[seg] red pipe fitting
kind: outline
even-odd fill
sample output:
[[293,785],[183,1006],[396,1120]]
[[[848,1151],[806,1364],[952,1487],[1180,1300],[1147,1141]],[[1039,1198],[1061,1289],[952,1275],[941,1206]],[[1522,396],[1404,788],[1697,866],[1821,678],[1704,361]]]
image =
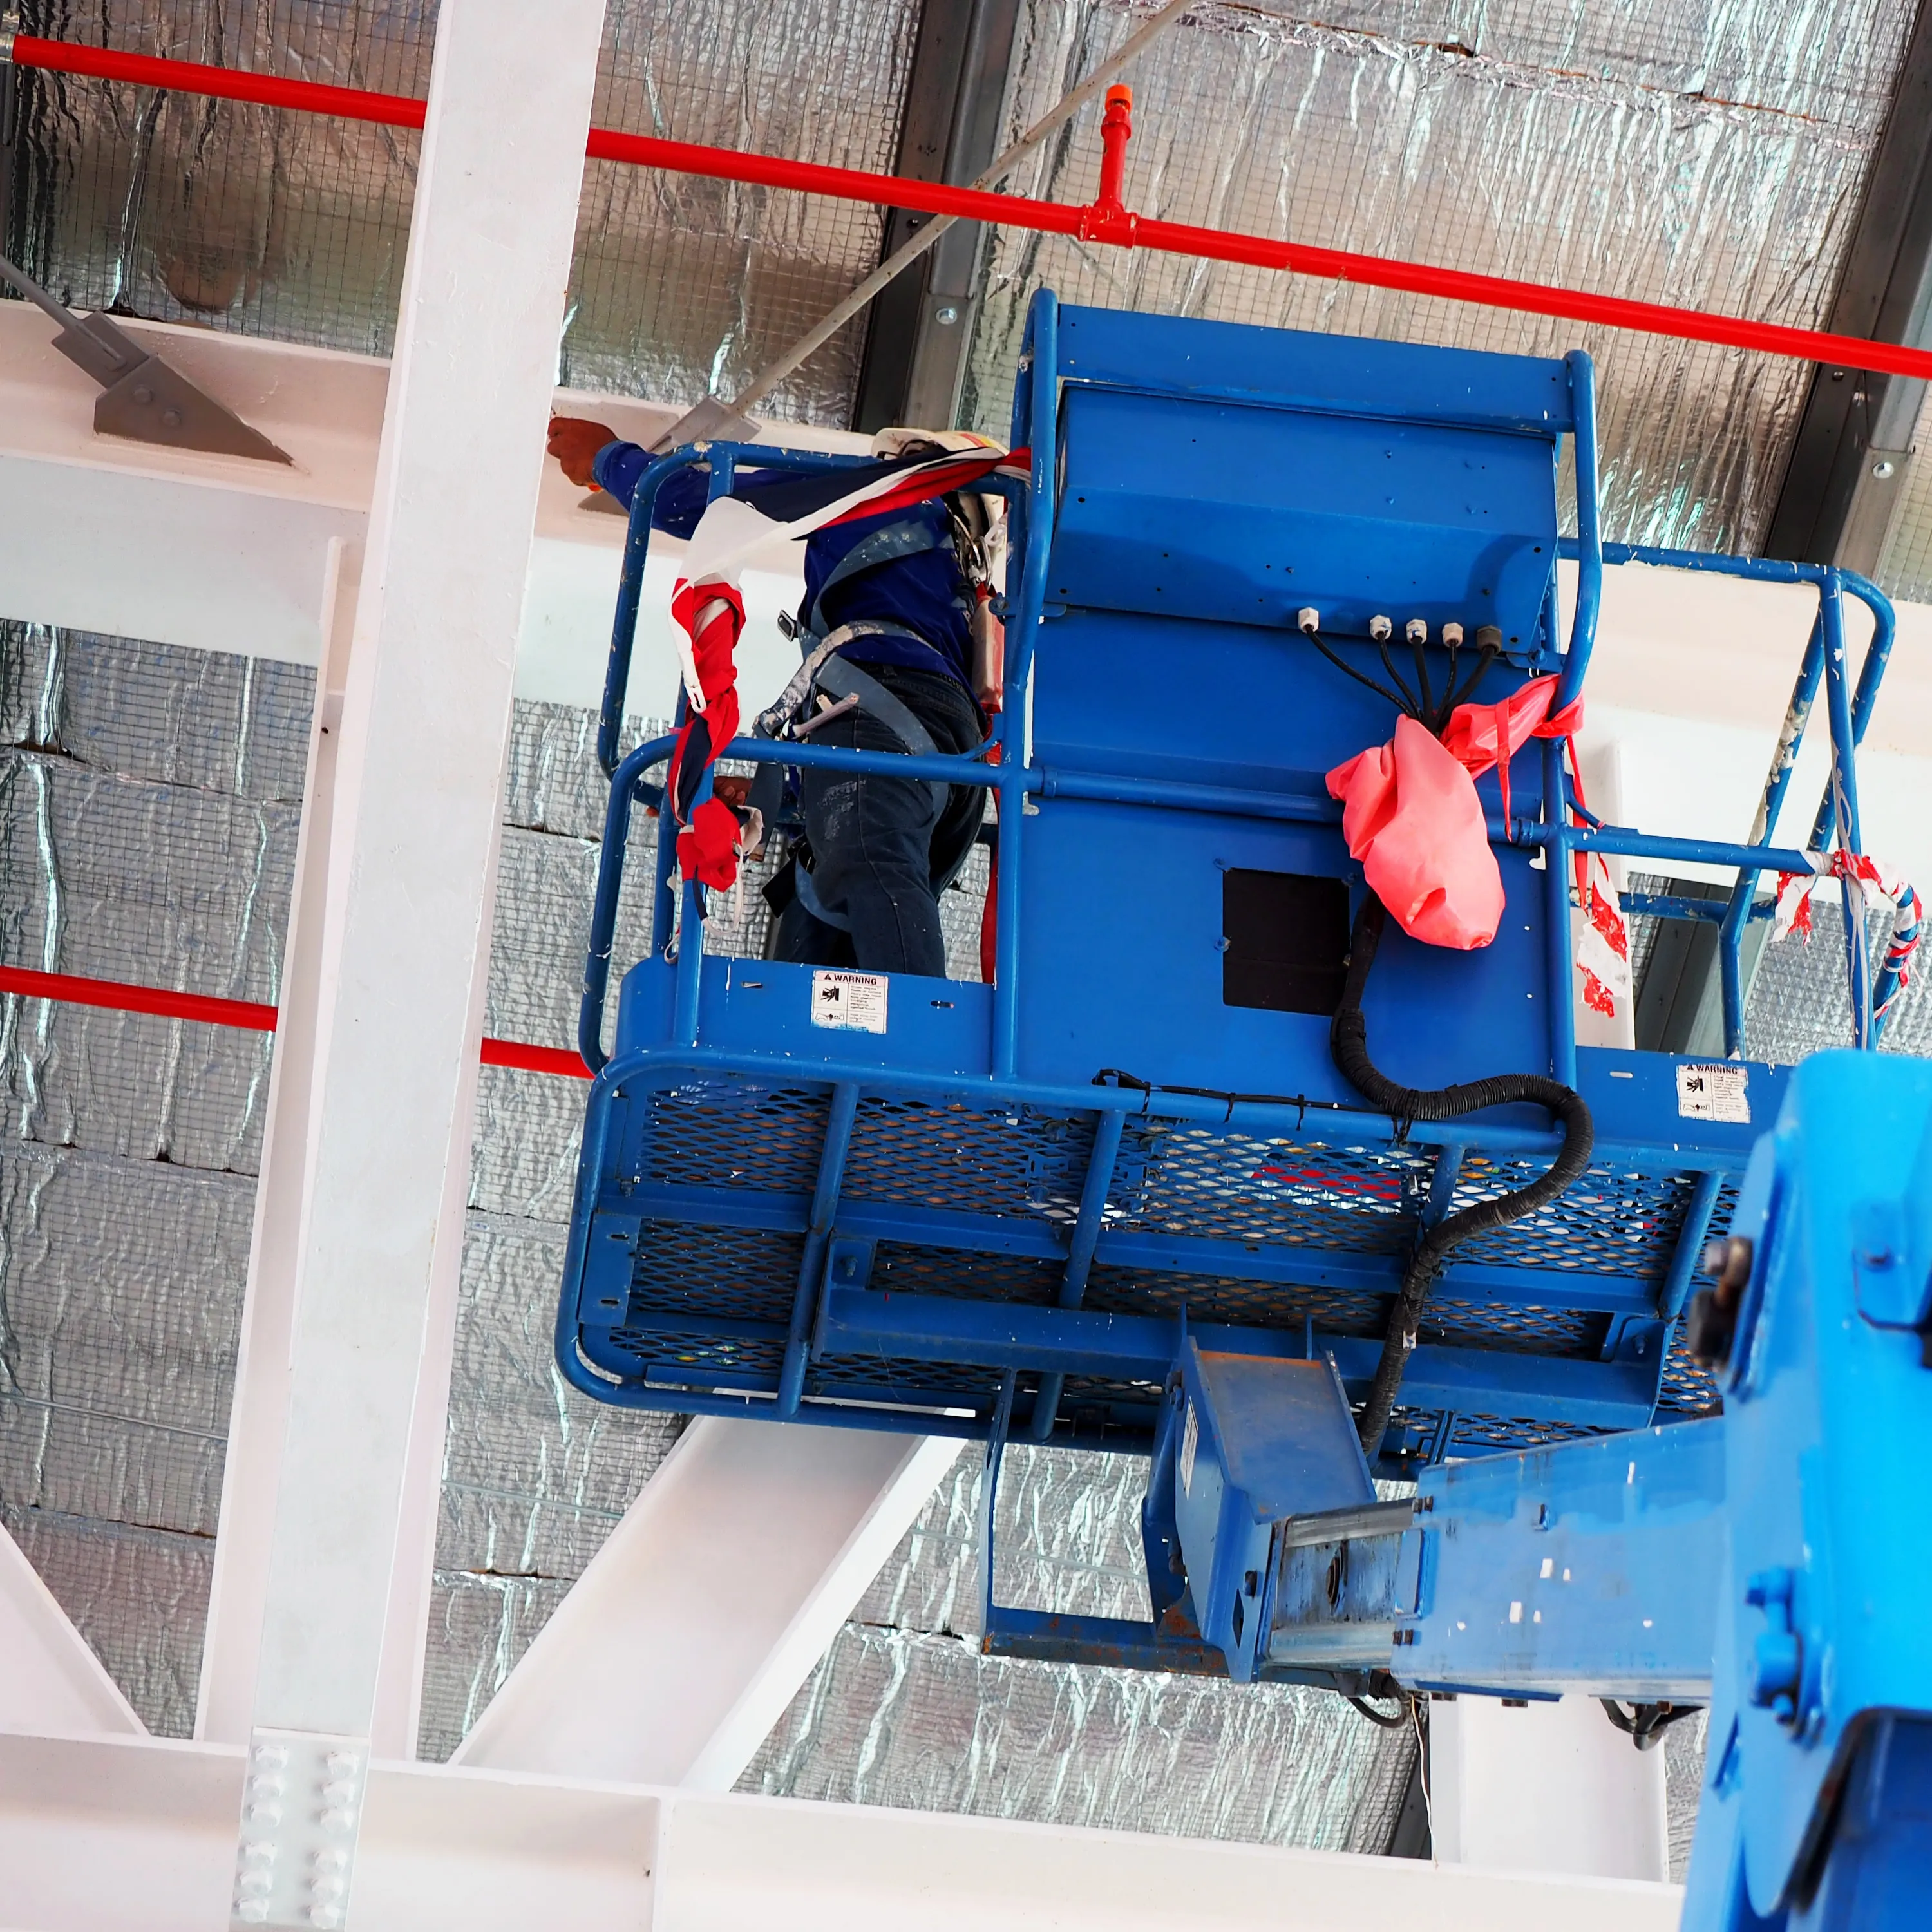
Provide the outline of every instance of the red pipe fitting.
[[1095,202],[1082,211],[1078,232],[1080,238],[1128,248],[1135,246],[1138,216],[1124,208],[1122,196],[1126,146],[1132,134],[1132,92],[1130,86],[1118,83],[1108,88],[1102,128],[1102,154],[1098,192]]

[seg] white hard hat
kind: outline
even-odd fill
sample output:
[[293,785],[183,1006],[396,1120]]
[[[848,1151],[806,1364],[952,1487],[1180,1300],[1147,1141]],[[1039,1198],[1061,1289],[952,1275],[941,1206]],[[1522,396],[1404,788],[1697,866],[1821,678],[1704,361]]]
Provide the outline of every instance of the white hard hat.
[[980,451],[1004,452],[1004,446],[988,437],[965,430],[936,430],[911,427],[892,427],[880,430],[872,437],[872,453],[876,458],[889,458],[898,455],[908,445],[921,442],[929,442],[947,452],[964,454]]

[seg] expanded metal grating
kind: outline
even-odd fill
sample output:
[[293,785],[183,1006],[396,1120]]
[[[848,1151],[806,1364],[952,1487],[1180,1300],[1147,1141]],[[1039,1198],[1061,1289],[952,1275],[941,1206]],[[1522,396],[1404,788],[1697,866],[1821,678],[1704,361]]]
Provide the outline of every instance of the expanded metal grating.
[[1503,1418],[1482,1414],[1454,1416],[1446,1455],[1453,1457],[1468,1457],[1581,1439],[1606,1432],[1582,1426],[1523,1418]]
[[[1458,1246],[1457,1261],[1599,1273],[1651,1281],[1660,1280],[1668,1270],[1695,1183],[1692,1175],[1655,1176],[1593,1166],[1565,1193],[1536,1214]],[[1547,1163],[1534,1160],[1498,1162],[1474,1154],[1466,1159],[1451,1204],[1454,1212],[1520,1187],[1540,1174]]]
[[1025,1108],[994,1113],[917,1100],[873,1097],[860,1100],[847,1160],[843,1192],[852,1199],[1000,1215],[1020,1215],[1063,1224],[1075,1219],[1092,1144],[1093,1121]]
[[659,1220],[646,1221],[638,1246],[628,1318],[634,1321],[646,1314],[710,1315],[735,1318],[782,1322],[788,1320],[802,1258],[803,1242],[798,1236]]
[[1520,1354],[1589,1359],[1599,1356],[1610,1322],[1608,1316],[1574,1310],[1552,1309],[1504,1303],[1480,1304],[1432,1296],[1425,1305],[1418,1333],[1420,1341],[1476,1348],[1502,1347]]
[[618,1156],[620,1183],[711,1187],[742,1186],[772,1192],[809,1192],[814,1184],[823,1147],[828,1104],[824,1090],[778,1089],[730,1076],[651,1090],[628,1114],[626,1135]]
[[782,1366],[782,1341],[723,1336],[705,1329],[643,1332],[628,1328],[613,1331],[613,1344],[638,1356],[644,1365],[645,1381],[665,1387],[758,1388],[775,1382]]
[[1191,1320],[1298,1332],[1310,1319],[1327,1334],[1365,1336],[1380,1334],[1386,1323],[1388,1302],[1384,1295],[1298,1287],[1252,1278],[1160,1272],[1096,1264],[1092,1271],[1083,1306],[1103,1311],[1177,1316],[1184,1310]]
[[1366,1253],[1396,1253],[1412,1238],[1416,1211],[1434,1170],[1432,1157],[1405,1152],[1330,1148],[1322,1144],[1218,1132],[1211,1128],[1147,1121],[1131,1123],[1124,1132],[1112,1201],[1118,1208],[1120,1226],[1238,1241],[1335,1248]]
[[[1401,1264],[1417,1238],[1438,1159],[1431,1148],[1334,1145],[1306,1135],[1270,1136],[1142,1116],[1126,1122],[1080,1308],[1095,1316],[1126,1315],[1288,1335],[1375,1340],[1384,1334]],[[832,1108],[830,1086],[722,1075],[676,1077],[632,1093],[615,1160],[616,1189],[645,1212],[625,1324],[611,1338],[648,1385],[775,1394],[806,1255],[805,1234]],[[1059,1304],[1095,1136],[1092,1114],[870,1094],[860,1100],[846,1156],[835,1236],[872,1238],[868,1264],[851,1282],[873,1292],[1036,1310]],[[1426,1346],[1581,1362],[1604,1361],[1621,1330],[1619,1315],[1588,1306],[1593,1276],[1617,1285],[1616,1306],[1627,1312],[1632,1284],[1660,1293],[1683,1230],[1695,1175],[1634,1172],[1600,1162],[1566,1198],[1522,1222],[1462,1246],[1424,1309],[1419,1338]],[[807,1369],[804,1399],[944,1411],[982,1431],[999,1397],[1000,1372],[985,1366],[835,1352],[837,1343],[817,1346]],[[1403,1411],[1395,1426],[1410,1459],[1477,1454],[1594,1432],[1543,1418]],[[1056,1411],[1062,1440],[1144,1436],[1159,1404],[1156,1386],[1102,1377],[1067,1377]],[[1716,1402],[1714,1385],[1684,1354],[1680,1324],[1664,1368],[1662,1408],[1675,1414],[1704,1413]],[[1451,1196],[1456,1209],[1522,1184],[1538,1162],[1466,1156]],[[1038,1375],[1017,1378],[1015,1426],[1030,1413]],[[1477,1292],[1456,1292],[1455,1267],[1487,1270]],[[1520,1271],[1525,1292],[1499,1294],[1496,1270]],[[1736,1196],[1727,1182],[1712,1225],[1722,1232]]]
[[1065,1271],[1060,1263],[956,1250],[922,1247],[902,1243],[880,1242],[875,1251],[869,1282],[872,1288],[891,1292],[1044,1306],[1053,1303]]

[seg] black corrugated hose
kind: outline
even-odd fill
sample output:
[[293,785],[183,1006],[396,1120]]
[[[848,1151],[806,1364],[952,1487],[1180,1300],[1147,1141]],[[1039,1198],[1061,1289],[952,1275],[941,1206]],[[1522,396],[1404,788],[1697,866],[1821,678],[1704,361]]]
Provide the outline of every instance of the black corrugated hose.
[[1589,1108],[1578,1094],[1551,1078],[1531,1074],[1507,1074],[1438,1090],[1412,1090],[1386,1078],[1370,1060],[1361,1002],[1386,920],[1385,908],[1372,891],[1366,896],[1354,922],[1343,994],[1331,1024],[1330,1053],[1338,1069],[1377,1111],[1388,1113],[1402,1131],[1411,1122],[1444,1123],[1485,1108],[1526,1102],[1546,1108],[1562,1128],[1564,1139],[1556,1160],[1545,1174],[1524,1186],[1446,1216],[1424,1234],[1403,1279],[1386,1330],[1382,1356],[1358,1426],[1365,1452],[1372,1460],[1378,1454],[1394,1408],[1427,1293],[1451,1250],[1461,1242],[1530,1215],[1565,1190],[1586,1169],[1593,1147],[1594,1129]]

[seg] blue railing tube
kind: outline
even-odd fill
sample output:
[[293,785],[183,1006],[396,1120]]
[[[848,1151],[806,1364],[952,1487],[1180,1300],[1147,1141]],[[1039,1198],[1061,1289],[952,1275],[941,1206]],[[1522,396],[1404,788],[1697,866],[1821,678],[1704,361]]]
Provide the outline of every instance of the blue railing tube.
[[700,452],[686,448],[664,457],[648,467],[635,486],[630,508],[626,541],[601,708],[597,749],[599,764],[607,776],[615,774],[656,496],[663,482],[676,471],[704,460]]
[[1580,570],[1570,638],[1554,710],[1567,706],[1580,694],[1594,646],[1600,607],[1604,554],[1599,521],[1598,453],[1592,360],[1586,352],[1574,349],[1566,354],[1572,412],[1575,485],[1579,534],[1574,548]]
[[[1824,623],[1822,609],[1811,629],[1774,750],[1748,842],[1755,847],[1767,842],[1774,831],[1815,700],[1824,662]],[[1727,1058],[1738,1058],[1744,1055],[1745,995],[1742,966],[1742,942],[1752,916],[1760,872],[1756,869],[1739,869],[1720,928],[1719,951],[1720,984],[1725,1050]]]
[[[1862,744],[1897,634],[1895,612],[1888,598],[1868,580],[1852,572],[1840,570],[1838,574],[1844,590],[1865,604],[1872,614],[1874,629],[1866,652],[1851,710],[1852,741],[1855,747]],[[1834,821],[1833,795],[1828,782],[1814,819],[1808,848],[1821,850],[1825,846]]]
[[1017,1075],[1020,892],[1026,800],[1031,756],[1029,693],[1032,666],[1044,604],[1047,566],[1054,529],[1058,392],[1058,304],[1052,290],[1037,290],[1030,304],[1023,356],[1030,352],[1023,390],[1016,396],[1016,438],[1025,428],[1031,457],[1031,484],[1019,598],[1006,628],[1007,668],[1002,714],[1015,722],[1006,734],[998,777],[1000,811],[992,1071],[994,1079],[1012,1079]]
[[[1742,848],[1641,838],[1628,834],[1575,836],[1572,845],[1647,856],[1676,857],[1738,867],[1741,873],[1725,918],[1718,955],[1727,1053],[1736,1057],[1744,1051],[1744,994],[1739,949],[1753,912],[1756,880],[1761,870],[1805,872],[1836,833],[1845,850],[1859,850],[1855,755],[1869,725],[1896,637],[1895,612],[1886,596],[1863,575],[1834,566],[1613,543],[1600,546],[1604,560],[1732,576],[1749,580],[1816,586],[1820,605],[1749,846]],[[1820,673],[1826,678],[1832,746],[1832,775],[1802,852],[1768,846],[1815,698]],[[1880,1030],[1872,1017],[1875,1000],[1866,935],[1858,921],[1845,921],[1848,980],[1855,1040],[1862,1047],[1875,1046]],[[1867,605],[1874,625],[1853,697],[1850,692],[1842,600],[1847,593]],[[1559,555],[1580,560],[1580,540],[1565,538],[1559,542]],[[1542,829],[1511,827],[1520,839]]]
[[1574,952],[1570,910],[1570,842],[1574,835],[1565,822],[1562,743],[1546,740],[1543,746],[1545,808],[1551,837],[1545,848],[1546,956],[1547,994],[1551,1006],[1549,1023],[1552,1077],[1562,1084],[1574,1089],[1576,1082]]
[[601,1071],[608,1060],[602,1046],[602,1024],[633,800],[645,770],[668,757],[676,742],[674,736],[664,736],[642,744],[627,756],[614,776],[607,806],[580,1008],[578,1040],[580,1056],[593,1076]]
[[[677,931],[672,1037],[679,1045],[694,1045],[698,1039],[702,961],[704,951],[704,926],[698,882],[687,879],[683,886]],[[734,446],[718,443],[710,448],[707,504],[729,495],[735,482],[739,452]],[[658,859],[660,884],[668,880],[667,851],[674,858],[677,832],[672,800],[667,796],[658,820]],[[691,802],[694,812],[713,797],[716,758],[700,772]],[[654,940],[662,946],[668,944],[670,934],[654,933]],[[685,714],[689,695],[680,691],[680,716]]]
[[[1832,740],[1832,794],[1838,846],[1849,854],[1862,853],[1854,754],[1855,741],[1840,592],[1835,572],[1821,590],[1820,615],[1824,637],[1825,680]],[[1862,892],[1853,880],[1843,881],[1844,933],[1854,1045],[1869,1050],[1874,1045],[1871,1023],[1871,986]]]
[[722,461],[727,470],[747,464],[800,473],[818,473],[862,464],[867,458],[813,451],[792,451],[772,446],[721,443],[690,445],[663,457],[646,470],[634,491],[599,722],[597,756],[606,774],[615,773],[656,500],[664,480],[680,468]]

